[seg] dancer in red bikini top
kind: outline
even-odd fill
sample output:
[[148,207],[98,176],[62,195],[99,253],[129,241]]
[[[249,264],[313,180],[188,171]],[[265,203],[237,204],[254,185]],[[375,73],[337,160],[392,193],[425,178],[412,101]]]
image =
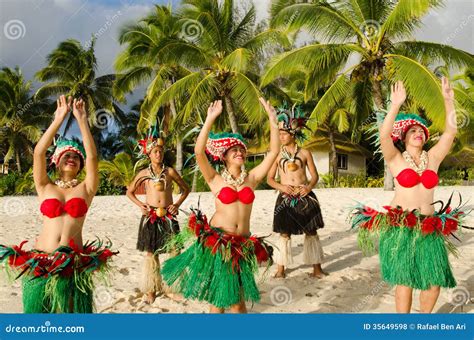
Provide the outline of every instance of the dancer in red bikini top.
[[[229,133],[212,134],[211,129],[213,124],[222,111],[222,104],[220,100],[211,104],[208,110],[207,118],[197,139],[195,149],[196,161],[203,176],[215,197],[215,213],[208,223],[206,217],[198,210],[194,210],[189,222],[189,227],[197,237],[196,241],[181,254],[165,262],[162,271],[163,277],[168,284],[177,286],[186,298],[204,300],[211,304],[210,313],[222,313],[229,307],[231,312],[246,313],[245,301],[258,302],[260,296],[254,277],[258,269],[257,263],[270,261],[272,249],[260,238],[250,235],[250,217],[255,196],[254,191],[257,186],[265,177],[279,152],[278,127],[274,110],[268,102],[260,99],[268,115],[270,127],[270,150],[262,162],[250,171],[246,170],[245,165],[247,149],[241,134]],[[218,173],[207,159],[206,152],[212,160],[221,164],[222,172]]]
[[438,183],[437,171],[441,163],[450,150],[457,132],[456,119],[454,104],[454,92],[447,79],[443,78],[441,82],[441,88],[445,106],[446,120],[445,129],[438,141],[427,151],[423,150],[429,137],[429,131],[426,121],[416,114],[398,113],[406,98],[406,92],[402,82],[398,82],[391,87],[391,107],[380,129],[380,144],[385,161],[395,178],[395,194],[389,206],[384,207],[387,212],[380,212],[362,205],[356,208],[352,216],[353,227],[359,227],[358,240],[364,251],[374,250],[371,233],[377,233],[380,237],[379,248],[382,279],[395,287],[395,302],[397,312],[409,313],[411,309],[413,289],[420,289],[420,312],[429,313],[434,309],[441,287],[451,288],[457,286],[448,259],[448,251],[456,252],[451,237],[462,223],[465,212],[462,206],[450,207],[452,196],[446,204],[438,201],[443,206],[435,212],[434,191]]
[[[35,250],[27,251],[22,249],[24,242],[19,246],[11,247],[0,246],[0,260],[8,260],[10,266],[22,273],[23,279],[23,304],[25,313],[67,313],[71,312],[88,313],[93,312],[93,282],[90,276],[96,271],[107,271],[108,267],[107,260],[115,253],[110,250],[110,244],[105,244],[99,240],[83,244],[82,230],[87,211],[96,193],[99,179],[97,154],[95,144],[89,128],[85,104],[82,99],[74,99],[61,96],[57,101],[57,107],[53,121],[34,148],[33,173],[35,186],[40,203],[40,210],[43,215],[43,227],[36,241]],[[55,170],[57,178],[54,182],[47,175],[46,153],[61,125],[71,108],[81,133],[84,145],[77,141],[61,139],[56,143],[54,153],[51,158],[51,165]],[[84,167],[86,174],[84,181],[80,182],[76,179]]]

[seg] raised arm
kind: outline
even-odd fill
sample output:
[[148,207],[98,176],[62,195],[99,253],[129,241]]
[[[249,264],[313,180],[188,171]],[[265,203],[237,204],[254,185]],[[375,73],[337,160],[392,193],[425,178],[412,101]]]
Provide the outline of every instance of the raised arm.
[[85,102],[81,99],[74,99],[73,104],[73,114],[77,120],[82,137],[84,147],[86,154],[85,168],[86,172],[85,183],[86,189],[89,195],[93,196],[96,192],[99,184],[98,161],[96,146],[89,127],[87,115],[85,108]]
[[386,162],[389,163],[400,153],[393,143],[391,136],[392,131],[396,116],[400,109],[406,98],[406,92],[402,82],[399,81],[391,86],[391,100],[392,104],[388,113],[384,119],[379,131],[380,137],[381,150]]
[[54,118],[51,124],[40,139],[34,149],[33,162],[33,176],[36,190],[40,195],[46,185],[50,183],[50,180],[47,174],[46,165],[46,153],[53,140],[53,139],[68,113],[72,102],[72,97],[69,97],[67,102],[65,96],[61,95],[57,100],[57,108],[54,115]]
[[449,152],[451,148],[457,133],[457,122],[456,113],[454,105],[454,92],[447,78],[443,77],[441,80],[442,84],[442,92],[444,100],[445,109],[446,113],[445,125],[445,129],[439,140],[429,151],[430,159],[434,159],[439,165],[443,160]]
[[263,180],[271,168],[273,164],[278,156],[280,150],[279,131],[278,127],[278,123],[275,110],[270,103],[270,102],[261,97],[259,98],[260,102],[263,106],[268,115],[270,126],[270,149],[262,162],[257,166],[251,170],[249,174],[250,180],[258,184],[262,180]]
[[204,178],[209,185],[218,173],[215,170],[211,165],[208,160],[205,152],[207,140],[213,124],[217,117],[221,114],[222,110],[222,100],[212,102],[209,107],[207,112],[207,116],[204,124],[197,138],[195,147],[195,151],[196,161],[201,172]]

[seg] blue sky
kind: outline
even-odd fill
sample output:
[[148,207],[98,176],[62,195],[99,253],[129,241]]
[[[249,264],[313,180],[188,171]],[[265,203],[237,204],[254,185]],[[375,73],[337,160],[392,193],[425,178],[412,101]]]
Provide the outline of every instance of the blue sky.
[[[134,0],[0,0],[0,66],[14,67],[17,65],[21,67],[27,79],[32,79],[36,71],[44,67],[47,54],[57,46],[59,42],[69,38],[74,38],[84,43],[88,42],[93,34],[102,31],[96,43],[96,55],[98,59],[98,75],[114,72],[113,66],[114,58],[122,49],[117,40],[119,28],[126,23],[135,21],[150,11],[155,3],[166,4],[170,1]],[[474,2],[470,0],[446,0],[444,8],[429,14],[423,21],[425,26],[417,31],[414,38],[427,41],[444,42],[474,54],[473,36],[474,28]],[[270,0],[253,0],[257,10],[257,19],[268,17],[267,12]],[[143,95],[143,88],[139,88],[130,99],[130,105]],[[176,8],[180,1],[174,0],[172,4]]]

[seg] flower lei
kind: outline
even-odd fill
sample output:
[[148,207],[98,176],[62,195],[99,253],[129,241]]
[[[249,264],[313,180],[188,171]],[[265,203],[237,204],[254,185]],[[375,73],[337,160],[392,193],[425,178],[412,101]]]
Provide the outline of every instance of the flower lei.
[[73,179],[69,181],[64,181],[60,179],[56,179],[54,183],[59,187],[65,189],[72,188],[78,185],[78,181],[77,179]]
[[239,176],[237,179],[234,179],[232,175],[230,173],[225,167],[221,174],[221,175],[225,183],[229,185],[233,186],[237,188],[244,183],[245,179],[246,178],[248,174],[245,168],[246,167],[243,167]]
[[420,156],[420,164],[418,165],[417,166],[412,156],[406,151],[403,152],[402,155],[411,168],[417,172],[420,175],[426,170],[428,162],[428,153],[424,150],[423,150]]

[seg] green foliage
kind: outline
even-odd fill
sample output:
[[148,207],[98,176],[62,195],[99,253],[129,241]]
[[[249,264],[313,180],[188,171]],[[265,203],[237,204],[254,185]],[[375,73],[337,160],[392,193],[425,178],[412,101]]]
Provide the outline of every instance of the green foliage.
[[111,180],[109,180],[107,176],[101,173],[100,178],[101,176],[97,193],[97,195],[101,196],[116,195],[122,195],[126,192],[126,187],[122,186],[118,186],[114,184]]
[[12,195],[16,194],[15,189],[15,185],[20,176],[17,172],[11,172],[5,175],[0,175],[0,196],[5,196]]
[[97,61],[95,55],[95,39],[93,39],[83,47],[80,42],[74,39],[68,39],[59,43],[59,44],[47,57],[47,66],[40,70],[36,74],[36,78],[43,82],[48,82],[40,87],[35,94],[36,98],[56,97],[62,94],[70,95],[76,97],[81,97],[85,100],[87,109],[89,114],[89,119],[92,124],[97,122],[97,115],[104,115],[104,113],[115,113],[115,106],[113,102],[112,90],[115,77],[114,73],[96,77]]
[[23,194],[28,195],[35,194],[35,188],[33,176],[33,170],[31,167],[23,176],[18,178],[15,184],[15,193],[18,194]]
[[383,177],[375,178],[377,177],[367,177],[363,174],[351,174],[339,175],[336,183],[334,183],[332,175],[330,173],[321,175],[320,185],[326,188],[358,188],[356,187],[364,188],[368,188],[383,187]]
[[112,161],[106,161],[104,160],[99,162],[99,171],[107,176],[108,180],[116,186],[119,187],[124,187],[130,184],[135,176],[134,165],[131,156],[123,152],[116,155]]
[[[439,178],[439,185],[444,186],[461,185],[463,184],[464,172],[462,169],[450,168],[448,169],[441,170],[438,172]],[[472,180],[474,179],[474,168],[470,168],[472,169],[468,169],[469,179]]]

